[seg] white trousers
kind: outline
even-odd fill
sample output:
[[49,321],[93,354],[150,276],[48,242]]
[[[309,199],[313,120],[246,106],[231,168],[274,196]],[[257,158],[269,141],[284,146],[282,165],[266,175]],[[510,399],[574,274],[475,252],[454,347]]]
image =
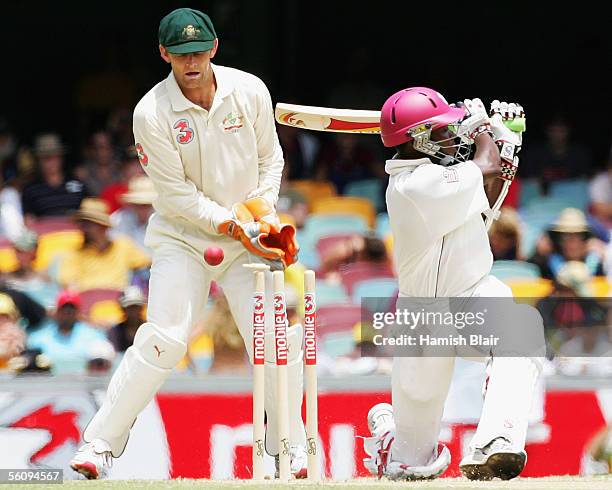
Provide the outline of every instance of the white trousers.
[[[252,260],[245,250],[230,263],[223,262],[214,268],[203,261],[203,253],[183,242],[176,240],[166,240],[155,245],[151,271],[147,317],[147,329],[153,332],[143,344],[159,346],[160,342],[168,351],[173,350],[178,354],[170,365],[175,366],[182,356],[181,347],[186,345],[192,325],[202,319],[207,301],[211,281],[215,281],[222,287],[249,354],[249,359],[252,355],[252,318],[253,272],[242,266]],[[97,437],[108,440],[116,457],[123,452],[130,429],[137,415],[149,402],[171,371],[167,366],[155,365],[155,355],[139,352],[135,342],[118,367],[111,380],[105,401],[85,431],[84,437],[87,442]],[[290,443],[305,445],[305,436],[301,413],[303,375],[300,349],[293,349],[293,354],[288,361],[290,428]],[[266,272],[266,332],[273,332],[272,284],[271,274]],[[275,362],[273,349],[266,349],[265,383],[269,387],[275,387]],[[265,396],[268,425],[277,424],[275,389]],[[277,441],[272,438],[266,441],[266,446],[271,455],[278,454]]]
[[[392,395],[396,431],[393,449],[394,459],[413,466],[430,464],[438,440],[445,401],[449,390],[455,363],[455,356],[442,357],[395,357],[393,361],[392,380]],[[526,357],[498,357],[492,361],[488,386],[478,428],[471,443],[471,447],[483,447],[496,437],[507,437],[517,451],[524,448],[527,426],[535,382],[538,376],[537,361]],[[474,296],[499,298],[512,297],[511,289],[493,276],[486,276],[473,289],[460,296]]]

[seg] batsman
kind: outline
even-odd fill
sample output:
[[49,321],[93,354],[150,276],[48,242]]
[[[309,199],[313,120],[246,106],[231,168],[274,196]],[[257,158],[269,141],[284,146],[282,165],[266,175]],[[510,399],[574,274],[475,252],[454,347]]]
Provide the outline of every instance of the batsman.
[[[521,105],[494,102],[488,112],[478,98],[450,105],[438,91],[423,87],[413,87],[395,93],[382,106],[380,126],[383,144],[396,150],[395,157],[387,161],[385,169],[389,176],[386,198],[394,242],[394,254],[401,298],[512,298],[512,289],[490,274],[493,260],[487,233],[487,226],[496,216],[517,170],[522,136],[508,127],[524,115]],[[444,406],[454,367],[455,355],[433,357],[394,357],[392,375],[392,404],[377,404],[367,413],[371,437],[365,440],[366,466],[373,474],[396,480],[430,479],[441,475],[450,464],[450,451],[438,440]],[[480,422],[459,468],[466,477],[473,480],[508,479],[518,476],[526,463],[525,440],[535,382],[539,374],[543,352],[536,349],[527,355],[493,356]],[[495,323],[516,330],[519,316],[507,315],[507,319],[495,317]],[[511,311],[524,315],[537,326],[537,314],[524,304]]]
[[[222,287],[246,346],[252,345],[251,317],[252,273],[242,266],[248,263],[265,263],[272,270],[282,270],[296,261],[298,250],[293,225],[281,225],[275,210],[284,162],[276,131],[270,95],[264,83],[256,76],[211,62],[218,49],[219,42],[211,18],[197,10],[183,8],[172,11],[161,20],[158,31],[160,56],[171,66],[171,73],[143,97],[134,109],[133,130],[140,163],[153,183],[158,195],[146,233],[146,245],[153,250],[147,318],[111,379],[104,402],[83,433],[85,443],[71,460],[71,468],[90,479],[103,478],[114,458],[121,456],[136,418],[153,397],[185,353],[191,325],[202,319],[211,281],[215,281]],[[302,392],[302,327],[288,328],[288,368],[291,471],[298,475],[306,465],[305,434],[301,414]],[[266,390],[265,408],[267,416],[266,449],[269,454],[278,455],[276,389]],[[208,265],[203,258],[204,251],[213,246],[223,249],[224,260],[218,265]],[[273,349],[266,353],[266,386],[275,387]],[[273,346],[273,321],[269,313],[266,324],[266,345]],[[266,308],[272,311],[271,299]]]

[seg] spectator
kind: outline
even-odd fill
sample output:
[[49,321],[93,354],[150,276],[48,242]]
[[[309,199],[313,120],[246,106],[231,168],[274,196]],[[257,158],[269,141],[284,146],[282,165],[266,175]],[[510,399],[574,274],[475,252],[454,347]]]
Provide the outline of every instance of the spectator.
[[145,175],[139,160],[135,146],[133,145],[126,148],[122,156],[120,172],[120,180],[105,187],[101,193],[100,197],[107,202],[109,208],[109,212],[112,213],[123,207],[124,204],[120,198],[128,191],[128,183],[135,177]]
[[489,232],[491,249],[493,254],[494,260],[524,260],[520,249],[521,241],[521,222],[518,214],[513,208],[503,207],[499,219],[493,222]]
[[372,234],[366,234],[364,235],[356,235],[336,243],[321,259],[321,265],[320,269],[323,274],[332,275],[339,272],[341,268],[349,264],[360,262],[367,262],[382,266],[389,266],[389,260],[385,243],[379,238]]
[[11,359],[8,364],[9,369],[19,375],[23,374],[27,375],[34,374],[50,374],[51,370],[51,364],[49,359],[44,355],[40,349],[25,349],[20,355]]
[[607,168],[603,171],[597,174],[591,181],[589,187],[590,206],[591,214],[609,229],[612,229],[612,149],[611,151]]
[[556,117],[547,124],[546,131],[546,142],[526,148],[524,154],[521,158],[521,173],[523,178],[534,177],[540,179],[545,188],[549,182],[565,179],[575,178],[589,175],[591,167],[591,157],[586,148],[571,141],[571,129],[567,121],[561,117]]
[[67,150],[57,134],[43,134],[38,136],[35,145],[34,152],[38,162],[37,171],[33,182],[24,188],[22,196],[22,206],[26,221],[49,216],[63,216],[74,210],[78,209],[82,199],[87,195],[87,191],[82,181],[67,178],[64,169],[64,156]]
[[0,293],[0,371],[6,369],[10,360],[20,354],[23,350],[25,346],[25,334],[18,324],[19,316],[19,311],[10,296]]
[[97,131],[91,137],[91,141],[87,152],[88,156],[85,163],[77,168],[76,172],[80,179],[84,182],[91,193],[96,196],[100,196],[102,190],[118,181],[120,164],[116,156],[109,132],[104,131]]
[[37,302],[24,293],[8,285],[3,277],[0,281],[0,293],[3,293],[10,297],[16,306],[20,314],[20,320],[28,332],[30,332],[40,327],[45,319],[47,314],[45,308]]
[[39,330],[30,335],[28,342],[28,348],[39,348],[50,360],[54,374],[65,373],[85,373],[88,360],[90,346],[96,342],[105,341],[105,337],[103,333],[85,323],[78,320],[81,306],[80,296],[76,292],[65,290],[58,296],[55,317]]
[[58,278],[61,285],[81,291],[97,288],[105,288],[123,290],[129,285],[132,272],[138,269],[150,267],[150,258],[140,250],[134,242],[125,237],[113,239],[109,237],[108,231],[111,225],[106,202],[96,198],[88,198],[83,200],[80,208],[75,217],[84,236],[84,241],[81,248],[68,254],[62,261],[59,266]]
[[289,167],[287,164],[287,158],[285,157],[286,164],[283,169],[277,205],[277,212],[289,215],[294,219],[296,228],[301,229],[303,226],[308,215],[308,204],[306,198],[302,193],[291,187],[291,184],[287,178]]
[[529,260],[540,268],[542,278],[553,279],[566,261],[580,261],[586,264],[591,275],[596,276],[604,275],[603,264],[603,258],[605,251],[605,247],[601,241],[592,237],[591,229],[582,211],[572,208],[564,209],[558,219],[553,225],[538,241],[536,245],[536,252]]
[[0,183],[0,237],[6,237],[10,240],[14,240],[22,231],[24,227],[24,223],[22,211],[21,198],[20,194],[15,188],[8,186],[3,187]]
[[113,366],[113,362],[116,356],[116,353],[111,343],[106,340],[100,340],[92,343],[89,347],[87,352],[86,371],[87,375],[104,375],[109,373]]
[[157,195],[152,182],[146,175],[135,177],[129,181],[128,192],[122,196],[122,200],[125,204],[124,208],[117,211],[111,215],[111,222],[113,227],[111,231],[112,236],[124,235],[128,237],[141,248],[141,250],[151,256],[151,251],[144,243],[147,225],[150,217],[154,212],[152,204]]
[[317,138],[308,132],[295,127],[283,125],[277,125],[277,131],[282,148],[285,161],[286,175],[283,177],[288,180],[305,179],[312,179],[314,176],[316,160],[319,152],[320,144]]
[[13,243],[14,250],[19,265],[17,270],[10,274],[6,274],[6,283],[15,289],[23,292],[39,303],[48,308],[52,307],[59,292],[59,288],[45,273],[35,271],[33,264],[35,263],[38,243],[38,235],[32,230],[24,229],[20,235]]
[[377,160],[373,152],[361,143],[359,135],[347,133],[337,133],[322,150],[316,169],[316,178],[320,180],[329,180],[335,184],[338,193],[342,194],[347,184],[359,180],[384,177],[384,164]]
[[116,352],[123,353],[133,344],[134,337],[139,327],[144,322],[144,306],[146,303],[146,299],[140,288],[136,286],[130,286],[123,291],[119,299],[125,318],[124,321],[111,328],[108,333],[108,337]]

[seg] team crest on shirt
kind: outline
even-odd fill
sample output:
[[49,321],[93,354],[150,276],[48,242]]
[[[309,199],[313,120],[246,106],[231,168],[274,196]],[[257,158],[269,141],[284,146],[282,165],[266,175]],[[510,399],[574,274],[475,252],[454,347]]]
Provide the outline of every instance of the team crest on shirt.
[[194,132],[192,128],[190,128],[188,120],[183,118],[178,120],[173,126],[173,129],[179,129],[178,133],[176,137],[177,142],[181,144],[186,144],[192,141],[194,136]]
[[451,183],[458,182],[459,180],[457,171],[454,169],[445,169],[443,173],[443,175],[447,183]]
[[234,133],[238,131],[243,127],[243,123],[244,117],[240,113],[236,112],[231,112],[224,118],[223,123],[223,128],[224,132],[229,133]]

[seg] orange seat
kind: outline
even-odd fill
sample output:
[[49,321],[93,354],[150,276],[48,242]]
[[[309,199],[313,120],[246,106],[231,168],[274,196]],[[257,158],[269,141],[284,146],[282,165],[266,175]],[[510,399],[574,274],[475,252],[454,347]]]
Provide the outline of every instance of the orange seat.
[[512,289],[513,296],[517,298],[532,298],[537,299],[542,298],[550,294],[553,290],[552,281],[545,279],[530,279],[526,280],[508,280],[504,282]]
[[12,245],[10,242],[3,240],[0,246],[0,273],[9,273],[17,270],[19,264],[18,263],[17,258]]
[[327,181],[303,180],[295,180],[289,182],[290,188],[301,193],[307,201],[308,206],[312,211],[312,203],[317,200],[324,198],[336,196],[337,194],[335,187],[331,182]]
[[116,325],[124,320],[124,315],[119,303],[115,300],[101,300],[92,304],[89,310],[88,321],[96,326],[109,327]]
[[592,278],[589,285],[592,291],[594,297],[608,297],[610,294],[610,284],[605,276],[597,276]]
[[375,227],[376,217],[376,211],[371,201],[367,199],[359,197],[338,196],[319,199],[312,204],[312,214],[346,214],[357,215],[363,217],[370,228]]

